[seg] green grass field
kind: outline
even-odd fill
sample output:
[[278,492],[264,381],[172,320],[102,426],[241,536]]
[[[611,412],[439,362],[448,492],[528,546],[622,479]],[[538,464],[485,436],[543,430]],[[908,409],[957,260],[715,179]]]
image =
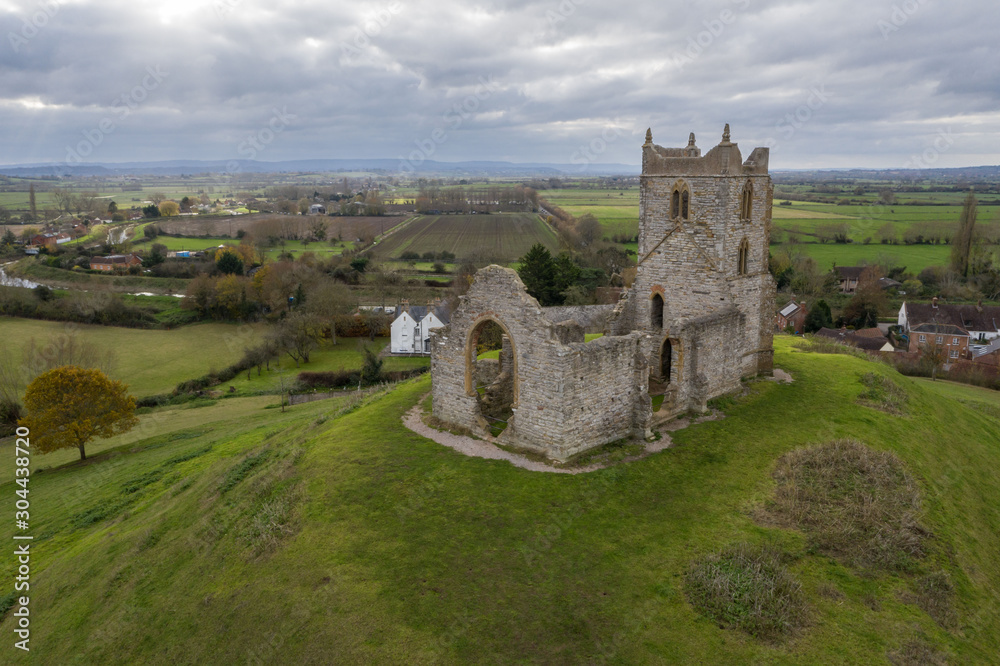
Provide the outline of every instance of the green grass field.
[[[309,363],[300,362],[297,367],[293,359],[286,355],[281,356],[277,363],[272,362],[270,371],[265,369],[259,376],[256,369],[251,371],[250,378],[245,371],[219,388],[227,390],[229,386],[234,386],[237,395],[257,395],[263,393],[278,393],[283,385],[287,388],[293,384],[300,372],[323,372],[361,369],[364,361],[364,347],[369,345],[374,349],[381,350],[389,344],[389,338],[378,338],[374,340],[340,337],[336,346],[327,341],[311,353]],[[409,370],[422,367],[428,367],[430,363],[429,357],[389,357],[384,359],[383,371]]]
[[[792,232],[801,242],[794,247],[817,260],[821,269],[828,269],[834,265],[845,266],[858,265],[862,262],[873,263],[882,257],[891,257],[896,263],[917,274],[930,265],[948,265],[950,245],[881,245],[877,232],[887,223],[893,223],[899,240],[915,225],[932,221],[956,226],[964,197],[946,193],[934,193],[934,199],[915,197],[901,197],[901,201],[948,202],[948,206],[920,206],[901,203],[890,206],[877,205],[873,201],[866,205],[841,205],[795,201],[789,206],[776,205],[772,208],[773,226],[772,237],[783,243]],[[637,187],[626,191],[574,189],[543,191],[543,197],[577,217],[590,213],[600,220],[605,233],[609,238],[616,234],[633,235],[638,232],[639,203]],[[824,225],[847,223],[852,244],[819,243],[817,237]],[[978,224],[988,226],[1000,223],[1000,206],[979,206]]]
[[892,266],[905,266],[908,272],[917,274],[926,267],[948,265],[950,258],[950,245],[924,245],[834,244],[800,243],[792,245],[771,246],[770,250],[772,254],[785,250],[795,253],[800,252],[816,261],[820,270],[828,270],[834,266],[852,266],[877,263],[885,263],[887,259]]
[[469,258],[476,254],[508,262],[514,261],[525,254],[534,243],[541,243],[553,251],[557,251],[559,246],[554,231],[535,214],[525,213],[499,213],[487,215],[458,215],[424,216],[417,218],[379,242],[372,251],[379,257],[397,259],[402,253],[410,251],[419,253],[449,251],[459,258]]
[[220,370],[242,357],[245,346],[256,341],[259,327],[210,323],[191,325],[172,330],[145,330],[0,317],[0,336],[9,348],[18,350],[32,337],[41,346],[61,335],[72,334],[104,350],[114,350],[117,356],[117,365],[111,377],[127,382],[133,395],[141,396],[170,392],[179,382],[204,375],[211,369]]
[[95,290],[105,289],[116,292],[146,292],[160,294],[182,294],[186,289],[189,281],[181,278],[160,278],[144,276],[122,275],[113,275],[55,268],[44,265],[34,260],[29,259],[21,262],[15,267],[6,269],[8,273],[54,287],[64,287],[70,289]]
[[[408,431],[399,418],[428,392],[430,377],[412,380],[345,413],[343,403],[318,402],[280,411],[240,397],[197,409],[166,409],[144,439],[106,449],[83,464],[68,462],[31,477],[32,529],[31,649],[38,663],[827,663],[887,663],[887,654],[913,641],[946,654],[950,663],[992,663],[1000,652],[1000,517],[996,471],[1000,461],[1000,422],[960,401],[952,385],[906,379],[888,368],[851,356],[804,352],[791,337],[778,336],[775,362],[794,376],[794,384],[753,383],[743,397],[727,400],[726,418],[673,433],[674,447],[632,463],[576,476],[528,472],[501,461],[469,458]],[[771,472],[778,457],[792,449],[846,437],[898,454],[924,494],[918,518],[930,530],[929,550],[913,574],[863,573],[810,550],[802,533],[757,522],[756,509],[774,490]],[[809,612],[804,629],[783,642],[764,642],[721,627],[697,613],[687,599],[684,577],[698,558],[743,541],[782,549],[791,575],[800,581]],[[911,600],[917,574],[944,570],[954,586],[955,625],[941,626]],[[862,373],[883,374],[902,387],[908,399],[908,416],[894,416],[858,404]],[[14,494],[9,466],[0,493]],[[7,521],[0,536],[9,540],[14,526]]]

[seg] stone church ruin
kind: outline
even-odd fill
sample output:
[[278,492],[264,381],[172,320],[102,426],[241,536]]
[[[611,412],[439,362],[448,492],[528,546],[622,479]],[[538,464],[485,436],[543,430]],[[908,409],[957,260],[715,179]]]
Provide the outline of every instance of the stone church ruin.
[[[745,162],[726,125],[722,141],[703,156],[692,133],[685,148],[665,148],[654,144],[649,130],[643,148],[637,276],[616,305],[543,308],[528,294],[514,270],[494,265],[480,270],[446,326],[431,333],[431,364],[434,414],[437,419],[484,436],[503,428],[495,441],[564,461],[578,453],[623,438],[648,438],[657,425],[687,411],[705,412],[708,400],[738,390],[742,379],[772,372],[772,317],[775,289],[767,264],[773,186],[768,171],[769,149],[756,147]],[[478,357],[480,337],[499,338],[496,359]],[[585,343],[585,330],[600,330],[604,336]]]

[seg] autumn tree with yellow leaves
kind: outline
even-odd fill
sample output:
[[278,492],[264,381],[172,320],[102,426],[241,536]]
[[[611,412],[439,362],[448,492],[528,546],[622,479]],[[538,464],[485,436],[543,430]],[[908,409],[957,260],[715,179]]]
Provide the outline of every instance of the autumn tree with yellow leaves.
[[134,413],[136,406],[135,398],[127,394],[127,385],[120,381],[112,380],[100,370],[63,365],[41,374],[28,385],[23,399],[27,416],[19,421],[20,425],[30,428],[32,442],[42,454],[63,448],[78,447],[82,461],[86,459],[85,444],[95,437],[105,438],[130,431],[139,422]]

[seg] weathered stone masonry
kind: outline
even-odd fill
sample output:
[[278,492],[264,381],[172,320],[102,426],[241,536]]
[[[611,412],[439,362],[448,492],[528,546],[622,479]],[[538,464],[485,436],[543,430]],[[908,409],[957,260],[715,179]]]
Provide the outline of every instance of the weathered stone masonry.
[[[637,279],[610,313],[605,306],[572,309],[540,308],[513,271],[493,265],[480,271],[447,326],[431,333],[434,414],[443,421],[484,433],[498,403],[512,414],[498,441],[538,452],[558,461],[616,439],[648,436],[654,424],[692,409],[703,412],[708,400],[737,389],[742,378],[771,371],[773,350],[769,315],[773,309],[774,285],[767,268],[767,248],[773,187],[768,172],[768,149],[756,148],[744,162],[737,145],[730,141],[728,125],[720,144],[702,156],[692,133],[687,148],[668,149],[653,144],[650,131],[643,149]],[[504,348],[499,361],[476,361],[475,340],[482,323],[493,319],[505,330]],[[605,336],[585,344],[584,326],[591,328],[603,321]],[[654,416],[651,406],[651,380],[665,398]],[[488,382],[485,405],[475,386]]]

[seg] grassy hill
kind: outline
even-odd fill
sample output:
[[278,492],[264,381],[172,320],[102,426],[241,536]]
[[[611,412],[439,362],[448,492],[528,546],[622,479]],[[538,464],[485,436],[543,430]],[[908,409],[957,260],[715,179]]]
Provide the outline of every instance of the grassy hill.
[[[803,351],[792,338],[777,339],[776,364],[794,375],[794,384],[752,383],[742,397],[721,400],[728,417],[673,433],[675,447],[635,462],[580,475],[532,473],[498,461],[468,458],[408,431],[399,418],[429,391],[430,377],[412,380],[358,404],[318,402],[281,412],[246,397],[221,401],[234,410],[231,420],[195,419],[198,409],[145,414],[146,438],[102,451],[84,464],[68,463],[33,475],[32,661],[49,663],[886,663],[889,653],[945,654],[952,663],[989,663],[1000,653],[1000,480],[1000,402],[995,393],[906,378],[861,358]],[[817,550],[800,530],[763,525],[758,510],[775,492],[772,472],[780,456],[794,449],[848,437],[900,457],[923,496],[918,518],[927,531],[927,553],[902,572],[861,571]],[[684,581],[695,561],[742,541],[782,550],[789,573],[800,582],[809,613],[805,627],[784,640],[768,643],[710,621],[691,606]],[[912,600],[917,580],[934,571],[951,580],[953,622],[940,624]],[[901,388],[906,413],[899,417],[858,403],[866,372],[885,377]],[[6,470],[0,492],[13,495],[12,475]],[[0,559],[9,580],[14,558]],[[0,533],[10,543],[10,520]],[[11,632],[10,615],[0,625]]]

